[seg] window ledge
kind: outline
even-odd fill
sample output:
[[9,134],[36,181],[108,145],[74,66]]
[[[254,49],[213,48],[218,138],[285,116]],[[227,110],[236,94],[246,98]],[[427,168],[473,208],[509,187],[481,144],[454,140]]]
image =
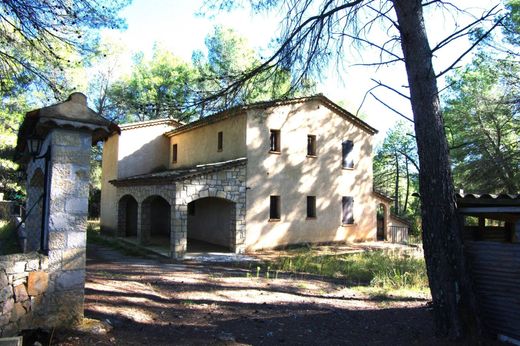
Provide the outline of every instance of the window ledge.
[[217,152],[222,152],[224,150],[222,149],[218,149]]
[[315,220],[318,218],[316,217],[306,217],[306,220]]
[[311,155],[307,154],[306,157],[309,158],[317,158],[317,155]]
[[277,222],[281,221],[281,219],[269,219],[268,222]]
[[276,151],[270,150],[269,153],[271,154],[275,154],[279,155],[282,153],[280,151]]
[[341,226],[344,227],[350,227],[357,226],[357,224],[355,223],[350,224],[346,224],[342,223]]
[[355,169],[355,165],[354,167],[342,167],[343,170],[354,170]]

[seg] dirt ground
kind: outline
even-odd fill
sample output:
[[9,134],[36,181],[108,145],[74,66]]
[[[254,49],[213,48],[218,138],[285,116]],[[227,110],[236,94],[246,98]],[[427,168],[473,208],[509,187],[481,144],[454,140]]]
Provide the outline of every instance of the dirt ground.
[[89,245],[87,256],[87,271],[85,317],[103,321],[112,328],[106,334],[99,334],[74,330],[58,330],[53,333],[53,344],[68,345],[277,345],[443,345],[448,343],[434,338],[431,313],[425,300],[404,300],[384,301],[372,300],[346,286],[342,282],[325,281],[315,277],[299,277],[257,278],[255,273],[247,275],[248,271],[225,263],[210,264],[193,261],[188,262],[168,263],[153,259],[131,258],[105,247]]

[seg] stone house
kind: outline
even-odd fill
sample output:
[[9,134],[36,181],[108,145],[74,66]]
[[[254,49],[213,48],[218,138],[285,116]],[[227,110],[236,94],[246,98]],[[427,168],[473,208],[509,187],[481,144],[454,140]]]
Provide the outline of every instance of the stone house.
[[309,242],[355,241],[376,240],[377,227],[376,210],[378,203],[387,203],[372,192],[372,157],[374,128],[323,96],[316,96],[238,106],[187,124],[182,124],[173,120],[158,120],[122,125],[120,134],[113,134],[104,144],[102,171],[101,222],[102,231],[120,237],[130,237],[142,244],[169,245],[172,257],[183,256],[191,242],[206,242],[224,247],[233,252],[241,252],[290,244]]

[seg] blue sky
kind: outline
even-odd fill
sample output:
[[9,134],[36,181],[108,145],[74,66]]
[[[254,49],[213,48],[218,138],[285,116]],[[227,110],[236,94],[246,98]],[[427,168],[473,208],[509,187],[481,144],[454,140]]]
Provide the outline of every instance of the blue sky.
[[[190,60],[192,52],[197,49],[204,49],[204,37],[212,31],[213,26],[218,24],[235,29],[239,34],[247,38],[251,46],[265,53],[269,42],[278,30],[279,19],[276,14],[252,16],[249,10],[238,10],[231,13],[221,13],[212,18],[196,15],[202,4],[202,0],[133,0],[132,4],[121,13],[127,19],[128,29],[122,33],[104,32],[114,40],[119,41],[125,52],[120,65],[120,73],[127,71],[131,63],[130,56],[139,51],[149,54],[156,41],[184,59]],[[355,113],[360,105],[367,90],[374,85],[371,78],[398,86],[406,84],[405,67],[401,64],[378,69],[362,67],[350,67],[338,73],[333,67],[323,73],[323,81],[318,87],[317,91],[337,102],[341,101],[349,111]],[[367,116],[365,120],[380,131],[379,140],[383,138],[386,131],[400,118],[369,95],[363,105],[362,112]],[[431,46],[456,27],[473,18],[453,18],[448,14],[441,14],[426,11],[425,16]],[[448,65],[468,43],[464,38],[454,46],[443,50],[435,58],[435,67],[437,71]],[[411,115],[409,102],[388,91],[378,90],[377,95],[405,114]],[[492,0],[458,0],[457,5],[471,7],[477,15],[482,12],[481,8],[488,7]],[[371,51],[357,51],[352,54],[366,61],[372,61],[378,58]],[[375,30],[374,35],[385,35]],[[440,80],[441,87],[444,80]]]

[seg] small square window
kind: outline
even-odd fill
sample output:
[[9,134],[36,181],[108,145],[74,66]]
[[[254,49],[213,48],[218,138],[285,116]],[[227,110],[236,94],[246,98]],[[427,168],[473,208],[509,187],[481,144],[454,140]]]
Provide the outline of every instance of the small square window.
[[316,196],[307,196],[307,218],[316,218]]
[[280,196],[273,195],[271,196],[270,197],[270,212],[269,219],[272,220],[280,220],[281,215],[280,204]]
[[280,144],[280,130],[270,130],[270,151],[279,153],[281,151]]
[[218,132],[218,143],[217,147],[218,151],[222,151],[223,149],[223,132]]
[[178,149],[178,145],[177,144],[173,144],[172,147],[172,163],[176,163],[177,162],[178,154],[177,156],[178,152],[177,154]]
[[316,136],[314,135],[308,135],[307,138],[307,155],[310,156],[316,156]]

